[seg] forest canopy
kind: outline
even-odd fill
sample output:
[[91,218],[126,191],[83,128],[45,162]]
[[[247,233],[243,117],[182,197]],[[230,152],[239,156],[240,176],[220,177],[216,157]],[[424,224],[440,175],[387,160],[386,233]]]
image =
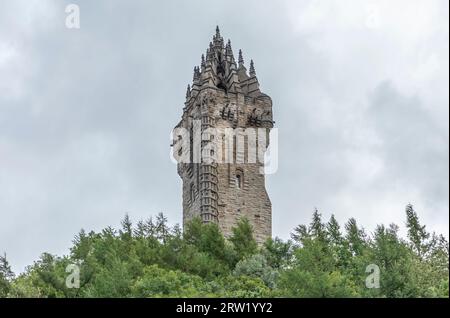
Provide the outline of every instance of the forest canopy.
[[69,255],[58,256],[45,253],[22,273],[16,276],[12,271],[5,255],[0,257],[0,297],[241,297],[245,298],[270,297],[449,297],[449,244],[444,236],[428,232],[420,222],[417,214],[412,205],[407,205],[406,210],[407,238],[400,238],[398,225],[379,225],[372,233],[368,233],[352,218],[342,227],[333,216],[325,222],[319,211],[315,210],[310,224],[297,226],[291,235],[291,240],[269,239],[262,246],[258,246],[253,237],[252,228],[248,219],[241,219],[228,238],[224,238],[216,224],[203,224],[198,218],[191,221],[183,231],[178,225],[170,227],[164,214],[133,224],[127,214],[122,221],[120,229],[106,228],[98,233],[81,231],[74,239]]

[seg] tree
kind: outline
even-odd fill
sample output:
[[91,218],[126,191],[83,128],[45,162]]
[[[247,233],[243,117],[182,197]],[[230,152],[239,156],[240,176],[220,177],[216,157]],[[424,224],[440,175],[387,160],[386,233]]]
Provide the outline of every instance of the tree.
[[163,269],[156,265],[152,265],[145,268],[142,276],[132,285],[132,293],[133,297],[203,297],[208,296],[209,293],[205,283],[200,277],[184,273],[180,271],[176,271]]
[[311,236],[325,243],[326,243],[328,239],[326,229],[324,224],[323,224],[321,219],[322,217],[317,208],[315,208],[313,213],[313,217],[312,221],[310,225],[310,231]]
[[280,292],[283,297],[306,298],[341,298],[358,297],[358,290],[352,281],[345,277],[338,271],[314,273],[296,267],[283,273],[280,279]]
[[294,241],[296,245],[301,246],[305,240],[307,240],[311,238],[310,232],[307,226],[303,225],[298,225],[291,234],[291,237],[293,241]]
[[326,226],[327,231],[329,239],[329,243],[330,249],[336,261],[336,266],[342,269],[347,269],[351,266],[355,266],[351,264],[352,259],[352,255],[348,243],[344,238],[341,232],[339,223],[337,221],[334,215],[332,215],[329,221]]
[[326,226],[326,228],[331,245],[332,243],[334,246],[338,246],[342,245],[343,241],[342,232],[341,234],[340,226],[336,219],[334,215],[331,215],[331,217],[329,221]]
[[142,238],[146,238],[146,234],[147,230],[145,222],[144,223],[141,219],[136,225],[136,227],[133,231],[133,235],[137,238],[144,239]]
[[152,216],[145,221],[146,238],[147,237],[156,237],[156,227],[153,221],[153,220]]
[[347,297],[354,297],[358,295],[357,289],[355,285],[349,277],[347,277],[336,268],[333,255],[323,248],[324,243],[318,239],[312,239],[306,242],[302,247],[297,248],[294,252],[295,260],[291,266],[280,273],[280,279],[278,284],[280,296],[285,297]]
[[225,257],[226,251],[225,240],[217,224],[213,223],[204,224],[201,219],[197,217],[187,223],[186,228],[184,235],[186,242],[195,246],[200,250],[198,251],[204,252],[221,260],[225,260],[227,258]]
[[128,214],[129,213],[127,213],[122,221],[121,220],[122,229],[120,232],[121,235],[124,240],[130,240],[132,237],[133,233],[132,222]]
[[380,290],[375,292],[375,294],[381,293],[384,297],[412,297],[415,292],[414,281],[418,278],[413,276],[411,252],[406,243],[401,240],[398,236],[398,226],[392,224],[387,228],[383,225],[377,226],[374,234],[373,245],[370,254],[372,255],[371,262],[379,267],[381,275],[380,280]]
[[156,236],[160,241],[164,243],[168,237],[170,233],[169,227],[168,227],[167,223],[168,223],[167,219],[161,211],[157,216],[155,227]]
[[446,238],[442,235],[437,235],[433,233],[430,245],[430,253],[429,260],[433,265],[434,268],[443,276],[448,278],[449,266],[449,244]]
[[232,235],[229,240],[232,242],[237,253],[239,259],[243,259],[245,257],[256,253],[257,249],[257,244],[253,236],[253,230],[251,225],[247,218],[243,218],[238,221],[237,226],[232,228]]
[[268,265],[276,269],[282,268],[288,265],[292,258],[293,248],[291,241],[284,242],[279,238],[274,239],[270,238],[264,243],[264,247],[262,253],[265,257],[268,263]]
[[14,278],[14,273],[13,273],[9,264],[6,258],[6,254],[2,255],[4,256],[0,255],[0,298],[2,297],[6,297],[10,291],[11,287],[11,283]]
[[348,242],[350,251],[353,255],[358,256],[362,255],[363,251],[366,246],[366,235],[363,229],[359,228],[355,219],[351,218],[345,226],[346,232],[346,241]]
[[423,226],[420,224],[418,216],[411,204],[406,205],[406,212],[407,220],[406,224],[408,231],[408,237],[412,246],[414,250],[421,259],[425,257],[430,248],[430,244],[428,240],[431,234],[427,233],[425,225]]
[[[325,225],[316,209],[309,226],[299,225],[293,233],[294,243],[277,238],[267,240],[261,248],[257,246],[250,223],[247,219],[242,219],[233,229],[230,239],[224,238],[217,224],[205,224],[199,219],[194,219],[186,225],[183,233],[179,226],[169,227],[166,219],[161,213],[154,223],[152,219],[133,225],[126,216],[119,231],[109,226],[98,233],[81,231],[75,236],[69,256],[57,256],[45,253],[19,276],[15,278],[5,256],[0,257],[0,297],[271,297],[448,297],[449,291],[448,267],[449,261],[449,247],[447,239],[441,235],[427,233],[412,208],[407,212],[408,241],[398,235],[399,227],[379,225],[373,234],[367,235],[353,218],[345,226],[345,235],[334,215]],[[377,265],[380,271],[380,288],[369,289],[365,285],[368,265]],[[68,265],[75,265],[80,267],[80,289],[69,288],[66,283]]]
[[131,288],[133,280],[133,277],[131,269],[131,264],[122,260],[116,256],[111,256],[108,260],[107,264],[97,269],[98,270],[91,284],[90,283],[84,291],[84,296],[89,297],[106,297],[110,298],[125,297],[129,297],[131,294]]
[[294,230],[294,231],[291,235],[291,237],[296,244],[296,245],[301,246],[307,241],[313,239],[318,239],[324,242],[328,240],[326,228],[325,224],[322,223],[321,216],[317,208],[314,208],[312,220],[309,226],[303,225],[298,225]]
[[259,278],[270,288],[275,288],[278,276],[278,272],[268,265],[266,258],[260,254],[255,254],[238,262],[233,272],[234,276],[246,276],[255,278]]
[[222,276],[215,280],[208,283],[207,285],[216,297],[237,298],[263,298],[270,297],[272,294],[271,290],[265,285],[263,281],[259,278],[244,276],[238,276],[231,275],[227,276]]
[[184,239],[186,243],[191,244],[198,247],[202,245],[202,240],[203,224],[200,218],[198,217],[193,218],[193,219],[186,223],[186,226],[184,232]]

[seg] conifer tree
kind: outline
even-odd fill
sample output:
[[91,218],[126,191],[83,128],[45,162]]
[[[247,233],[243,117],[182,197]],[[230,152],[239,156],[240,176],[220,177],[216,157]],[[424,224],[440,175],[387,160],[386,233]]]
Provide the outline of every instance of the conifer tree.
[[322,222],[322,217],[317,208],[315,208],[313,213],[313,217],[312,221],[310,225],[310,232],[312,236],[322,242],[326,242],[327,240],[327,234],[325,226]]
[[6,297],[8,294],[10,290],[11,284],[11,282],[14,278],[14,273],[13,273],[9,264],[6,258],[6,254],[2,255],[4,256],[0,255],[0,298],[2,297]]
[[167,239],[170,233],[169,232],[168,221],[167,219],[161,211],[157,216],[155,225],[156,235],[159,240],[164,243]]
[[362,253],[365,247],[366,243],[365,241],[366,237],[364,230],[359,228],[355,219],[354,218],[350,218],[348,222],[347,222],[345,226],[346,232],[346,241],[348,242],[350,250],[353,255],[362,255]]
[[251,225],[247,218],[241,218],[238,223],[237,226],[232,229],[232,235],[230,238],[230,240],[233,244],[238,255],[240,259],[253,254],[257,252],[257,244],[253,236],[253,230]]
[[327,231],[331,243],[335,245],[341,245],[343,239],[339,224],[336,219],[334,215],[331,215],[330,219],[326,226]]
[[408,231],[408,237],[412,246],[414,250],[421,259],[425,257],[428,251],[430,246],[428,240],[430,238],[430,234],[426,232],[425,226],[420,224],[418,216],[411,204],[406,205],[406,212],[407,220],[406,224]]
[[121,222],[122,229],[120,233],[122,237],[126,239],[130,239],[132,237],[133,233],[132,223],[128,213],[127,213],[124,218]]

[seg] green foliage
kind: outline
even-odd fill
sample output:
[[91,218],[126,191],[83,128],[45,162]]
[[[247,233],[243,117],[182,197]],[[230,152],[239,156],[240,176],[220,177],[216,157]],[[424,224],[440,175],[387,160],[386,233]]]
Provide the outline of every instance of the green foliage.
[[158,265],[152,265],[145,268],[142,276],[136,281],[132,287],[132,293],[134,297],[199,297],[208,295],[208,291],[201,289],[205,288],[205,282],[198,276],[188,274],[178,271],[166,270],[158,267]]
[[268,265],[275,269],[279,269],[289,265],[290,261],[292,258],[292,253],[293,246],[291,241],[284,242],[278,238],[273,239],[269,238],[264,244],[262,252],[267,261]]
[[199,218],[194,218],[187,226],[185,231],[184,236],[186,242],[195,246],[200,251],[208,254],[219,260],[225,261],[228,257],[226,247],[225,240],[219,229],[218,225],[213,223],[207,224],[203,224]]
[[411,204],[408,204],[406,208],[407,221],[406,224],[408,231],[408,236],[411,245],[413,249],[417,254],[420,258],[424,258],[429,250],[430,244],[428,241],[430,234],[426,231],[425,227],[420,224],[418,216]]
[[348,279],[339,272],[338,271],[328,272],[318,271],[320,272],[310,272],[297,267],[287,271],[282,274],[280,281],[280,289],[281,294],[287,297],[304,298],[339,298],[356,297],[358,296],[358,292],[352,281]]
[[252,277],[244,276],[230,276],[226,277],[221,277],[212,283],[215,287],[215,297],[242,298],[260,298],[269,297],[272,295],[272,291],[267,287],[261,279]]
[[10,291],[11,287],[11,281],[12,281],[14,277],[14,273],[13,273],[9,264],[6,258],[6,254],[5,253],[2,257],[0,254],[0,298],[2,297],[6,297]]
[[244,276],[256,278],[260,278],[264,283],[264,284],[270,288],[275,288],[278,276],[278,272],[269,266],[266,259],[262,254],[256,254],[249,257],[238,262],[233,272],[234,275],[238,277]]
[[346,240],[348,244],[350,251],[353,255],[358,256],[362,255],[366,246],[367,242],[366,237],[364,230],[359,228],[355,219],[351,218],[345,225],[346,233]]
[[[449,297],[448,269],[449,265],[449,244],[443,236],[427,232],[410,204],[406,210],[407,240],[400,238],[397,225],[379,226],[370,236],[351,218],[342,229],[334,216],[326,223],[316,208],[310,224],[297,226],[291,236],[292,242],[279,239],[268,239],[261,247],[256,244],[251,225],[247,219],[240,220],[229,239],[225,239],[216,224],[205,224],[198,218],[187,224],[183,232],[179,226],[169,227],[165,215],[159,214],[156,218],[138,222],[134,226],[128,215],[123,219],[119,231],[109,227],[98,233],[81,231],[74,239],[68,256],[60,257],[45,253],[23,273],[15,277],[10,268],[5,256],[0,256],[0,297]],[[74,265],[79,267],[79,289],[66,284],[69,273],[67,269]],[[367,286],[368,268],[379,268],[379,286]]]
[[229,240],[233,243],[239,259],[241,259],[247,256],[254,254],[257,250],[257,244],[253,236],[253,231],[252,227],[250,223],[247,218],[241,218],[238,223],[237,226],[232,229],[232,235]]

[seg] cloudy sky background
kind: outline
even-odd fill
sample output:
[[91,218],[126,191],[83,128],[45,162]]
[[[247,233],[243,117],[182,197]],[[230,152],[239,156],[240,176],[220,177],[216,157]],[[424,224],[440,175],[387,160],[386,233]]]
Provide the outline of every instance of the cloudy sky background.
[[[295,225],[309,222],[313,208],[317,207],[327,220],[333,212],[341,223],[354,216],[370,233],[378,223],[405,225],[404,206],[413,202],[427,228],[448,235],[449,223],[449,64],[449,5],[447,0],[247,1],[100,1],[0,0],[0,252],[6,252],[15,271],[21,271],[44,251],[61,254],[67,253],[74,235],[81,229],[98,230],[110,225],[118,226],[126,211],[136,221],[163,211],[172,224],[181,222],[181,182],[169,157],[169,133],[181,117],[186,85],[191,81],[193,66],[198,65],[218,23],[224,38],[230,38],[235,53],[242,47],[247,63],[253,57],[262,90],[273,98],[276,125],[279,129],[279,171],[267,178],[267,188],[273,204],[273,234],[286,239]],[[81,28],[77,30],[65,28],[65,5],[77,3],[81,11]]]

